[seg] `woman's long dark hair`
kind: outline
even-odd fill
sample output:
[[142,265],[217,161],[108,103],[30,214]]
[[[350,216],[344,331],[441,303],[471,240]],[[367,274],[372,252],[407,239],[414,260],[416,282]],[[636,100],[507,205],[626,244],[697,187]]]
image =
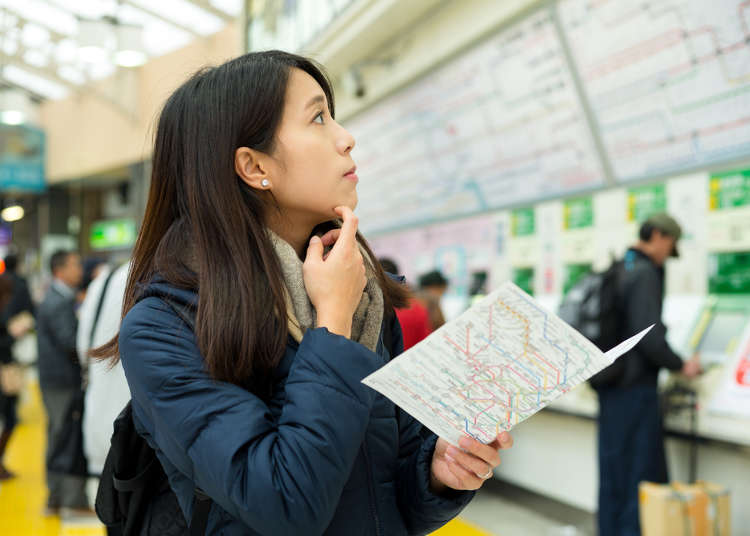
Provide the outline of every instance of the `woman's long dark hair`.
[[[279,261],[265,231],[269,203],[237,176],[234,165],[236,148],[247,147],[269,154],[273,149],[276,131],[281,119],[290,69],[298,68],[312,76],[324,90],[333,117],[334,101],[331,86],[321,68],[306,58],[279,51],[249,53],[216,67],[202,69],[176,90],[165,103],[156,129],[150,190],[143,223],[136,242],[124,298],[123,318],[139,299],[139,293],[157,274],[173,285],[198,291],[196,338],[210,375],[216,379],[236,384],[264,396],[271,387],[271,374],[284,354],[288,336],[284,284]],[[408,291],[388,278],[360,234],[358,240],[369,253],[388,308],[404,306]],[[117,337],[90,353],[95,357],[119,360]]]

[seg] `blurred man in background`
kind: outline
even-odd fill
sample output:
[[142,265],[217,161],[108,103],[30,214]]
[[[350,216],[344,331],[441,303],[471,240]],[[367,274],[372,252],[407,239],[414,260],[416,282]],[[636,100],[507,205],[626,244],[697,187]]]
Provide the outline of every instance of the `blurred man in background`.
[[76,351],[76,292],[81,282],[83,272],[80,257],[77,253],[59,250],[51,256],[50,265],[53,281],[38,310],[37,325],[39,381],[48,420],[46,464],[48,489],[47,514],[56,514],[60,508],[64,508],[75,514],[90,510],[85,491],[86,463],[83,453],[81,426],[83,399],[81,368]]
[[633,350],[619,359],[624,359],[624,369],[611,385],[597,388],[600,406],[598,435],[600,484],[598,521],[600,534],[610,536],[639,535],[638,484],[642,481],[666,483],[668,479],[664,440],[657,388],[657,376],[661,368],[682,372],[690,378],[701,372],[697,357],[685,362],[673,351],[666,340],[666,328],[661,320],[664,291],[664,266],[668,258],[678,256],[677,243],[683,233],[677,222],[666,213],[651,215],[640,227],[638,243],[626,252],[617,288],[619,316],[623,338],[631,336],[654,324],[653,328]]

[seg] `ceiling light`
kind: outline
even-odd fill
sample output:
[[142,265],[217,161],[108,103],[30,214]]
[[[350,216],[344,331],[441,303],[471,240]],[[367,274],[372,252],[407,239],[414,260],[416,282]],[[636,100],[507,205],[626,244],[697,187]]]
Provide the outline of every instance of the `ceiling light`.
[[24,61],[31,66],[40,68],[45,67],[48,63],[48,57],[45,53],[38,49],[33,49],[31,50],[27,50],[23,56]]
[[0,217],[4,220],[8,222],[14,222],[19,220],[24,217],[24,210],[22,206],[18,205],[13,205],[5,208],[0,212]]
[[82,19],[79,20],[78,44],[79,42],[78,54],[80,59],[85,62],[95,63],[106,60],[107,54],[107,44],[110,39],[110,26],[108,22],[98,19]]
[[117,51],[114,56],[114,60],[117,65],[124,67],[136,67],[144,64],[149,58],[143,50],[142,41],[142,30],[139,26],[120,24],[117,28]]
[[10,125],[18,125],[27,122],[34,111],[34,107],[26,93],[18,89],[12,88],[0,90],[0,122]]
[[15,110],[7,110],[0,112],[0,122],[9,125],[19,125],[24,123],[25,119],[25,115],[21,111]]
[[146,63],[147,57],[144,52],[133,50],[122,50],[115,53],[115,63],[122,67],[137,67]]

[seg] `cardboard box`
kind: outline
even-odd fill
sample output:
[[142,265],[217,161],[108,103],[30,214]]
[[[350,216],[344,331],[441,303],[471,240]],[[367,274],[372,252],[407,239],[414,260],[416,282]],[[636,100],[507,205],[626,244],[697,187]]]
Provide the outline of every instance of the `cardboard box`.
[[730,536],[730,508],[729,491],[722,486],[704,481],[699,481],[690,485],[681,483],[661,484],[642,482],[639,487],[640,517],[642,536]]

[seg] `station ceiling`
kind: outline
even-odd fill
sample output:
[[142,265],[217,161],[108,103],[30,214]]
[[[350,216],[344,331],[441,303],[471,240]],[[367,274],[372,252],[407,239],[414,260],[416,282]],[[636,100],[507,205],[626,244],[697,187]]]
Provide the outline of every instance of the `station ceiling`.
[[[140,49],[151,59],[184,46],[197,37],[213,34],[221,29],[230,21],[240,16],[244,0],[0,0],[0,85],[22,88],[38,99],[60,99],[92,82],[113,75],[117,69],[128,69],[117,64],[115,54],[118,49],[119,27],[137,28],[140,33]],[[83,54],[83,47],[93,40],[103,48],[99,52]],[[92,20],[99,32],[90,32]]]

